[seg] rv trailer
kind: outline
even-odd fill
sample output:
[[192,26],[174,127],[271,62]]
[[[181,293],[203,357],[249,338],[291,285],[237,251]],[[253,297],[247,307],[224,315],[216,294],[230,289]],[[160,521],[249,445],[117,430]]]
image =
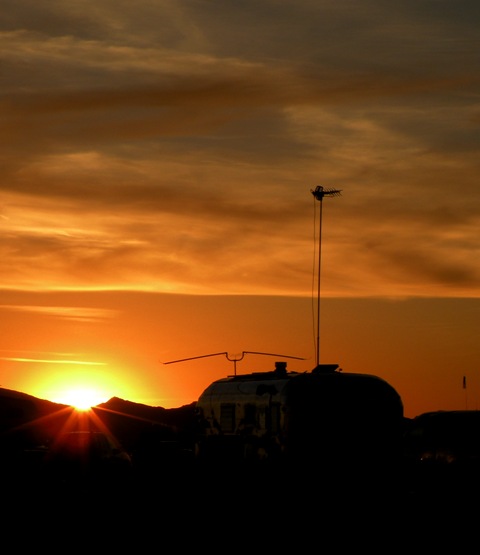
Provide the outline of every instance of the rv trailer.
[[400,460],[403,428],[403,404],[400,396],[392,386],[381,378],[374,375],[342,372],[336,364],[320,364],[309,372],[287,371],[286,362],[277,362],[273,371],[230,376],[214,381],[201,394],[196,405],[198,424],[195,447],[195,459],[206,465],[225,469],[269,464],[284,469],[314,467],[319,471],[326,470],[345,471],[394,472]]

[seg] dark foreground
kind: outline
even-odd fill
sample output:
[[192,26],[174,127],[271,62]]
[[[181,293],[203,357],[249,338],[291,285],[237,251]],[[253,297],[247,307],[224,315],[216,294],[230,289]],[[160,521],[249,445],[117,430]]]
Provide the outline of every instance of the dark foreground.
[[455,541],[455,552],[462,552],[462,544],[476,537],[480,513],[477,506],[479,488],[433,480],[418,484],[414,492],[402,475],[394,485],[370,488],[368,482],[344,480],[342,474],[323,473],[307,467],[293,471],[229,471],[225,469],[205,470],[183,461],[155,472],[137,470],[117,481],[84,478],[65,482],[43,472],[21,469],[8,475],[2,474],[2,532],[5,539],[15,540],[16,549],[32,547],[64,552],[86,548],[89,552],[134,553],[187,550],[229,553],[291,552],[295,554],[368,550],[383,553],[424,549],[429,553],[438,550],[445,553],[449,541]]
[[[477,449],[465,450],[466,445],[478,446],[476,427],[462,426],[453,435],[455,450],[444,450],[444,433],[431,436],[442,439],[442,449],[430,444],[426,432],[420,444],[405,442],[403,463],[385,473],[381,462],[374,473],[370,469],[377,459],[373,456],[362,470],[342,456],[343,468],[333,465],[327,470],[308,459],[298,466],[235,468],[228,463],[200,466],[192,456],[192,429],[195,413],[193,405],[170,411],[133,404],[116,399],[95,413],[132,458],[132,466],[123,467],[125,472],[65,473],[61,465],[44,464],[66,422],[72,423],[72,409],[57,407],[26,395],[7,391],[1,399],[3,440],[0,444],[0,528],[5,553],[34,551],[119,554],[182,551],[218,553],[336,553],[365,551],[386,554],[401,552],[469,552],[478,544],[480,476],[480,457]],[[417,466],[430,452],[440,465]],[[411,427],[410,437],[418,439],[417,428]],[[430,424],[422,421],[418,423],[428,432]],[[457,464],[451,466],[452,454],[457,454]]]

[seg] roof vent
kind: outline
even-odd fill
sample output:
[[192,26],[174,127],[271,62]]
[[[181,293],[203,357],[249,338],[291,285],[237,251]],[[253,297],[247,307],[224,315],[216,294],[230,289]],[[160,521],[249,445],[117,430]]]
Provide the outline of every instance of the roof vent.
[[312,373],[334,373],[338,368],[340,372],[341,370],[338,364],[318,364],[312,371]]

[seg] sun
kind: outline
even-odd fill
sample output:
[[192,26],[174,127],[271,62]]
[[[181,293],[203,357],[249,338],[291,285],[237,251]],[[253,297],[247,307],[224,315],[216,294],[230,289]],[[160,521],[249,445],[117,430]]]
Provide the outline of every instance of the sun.
[[97,372],[93,372],[83,369],[78,371],[62,372],[54,371],[44,375],[42,381],[37,384],[37,395],[56,403],[73,407],[79,410],[87,410],[100,404],[106,402],[117,394],[118,385],[110,375]]
[[95,406],[108,400],[103,392],[95,388],[77,386],[69,389],[65,389],[63,392],[59,393],[63,403],[82,411],[88,410]]
[[40,375],[28,390],[30,394],[52,402],[73,407],[79,410],[87,410],[100,404],[107,403],[111,398],[118,397],[128,399],[132,398],[134,389],[130,373],[120,364],[103,363],[103,366],[78,362],[74,363],[50,364],[43,367]]

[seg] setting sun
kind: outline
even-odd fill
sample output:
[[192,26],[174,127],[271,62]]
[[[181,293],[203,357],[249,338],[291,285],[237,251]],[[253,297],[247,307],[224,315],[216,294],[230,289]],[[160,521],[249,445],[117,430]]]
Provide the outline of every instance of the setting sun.
[[76,387],[74,388],[66,389],[62,392],[60,390],[58,394],[62,404],[67,404],[79,410],[87,410],[95,406],[108,400],[108,396],[98,389],[85,387]]
[[116,396],[126,396],[128,387],[125,381],[121,379],[121,370],[115,373],[108,369],[107,365],[101,368],[88,364],[52,364],[49,368],[45,368],[40,379],[36,382],[35,387],[30,389],[32,394],[59,404],[68,405],[80,410],[86,410],[105,402]]

